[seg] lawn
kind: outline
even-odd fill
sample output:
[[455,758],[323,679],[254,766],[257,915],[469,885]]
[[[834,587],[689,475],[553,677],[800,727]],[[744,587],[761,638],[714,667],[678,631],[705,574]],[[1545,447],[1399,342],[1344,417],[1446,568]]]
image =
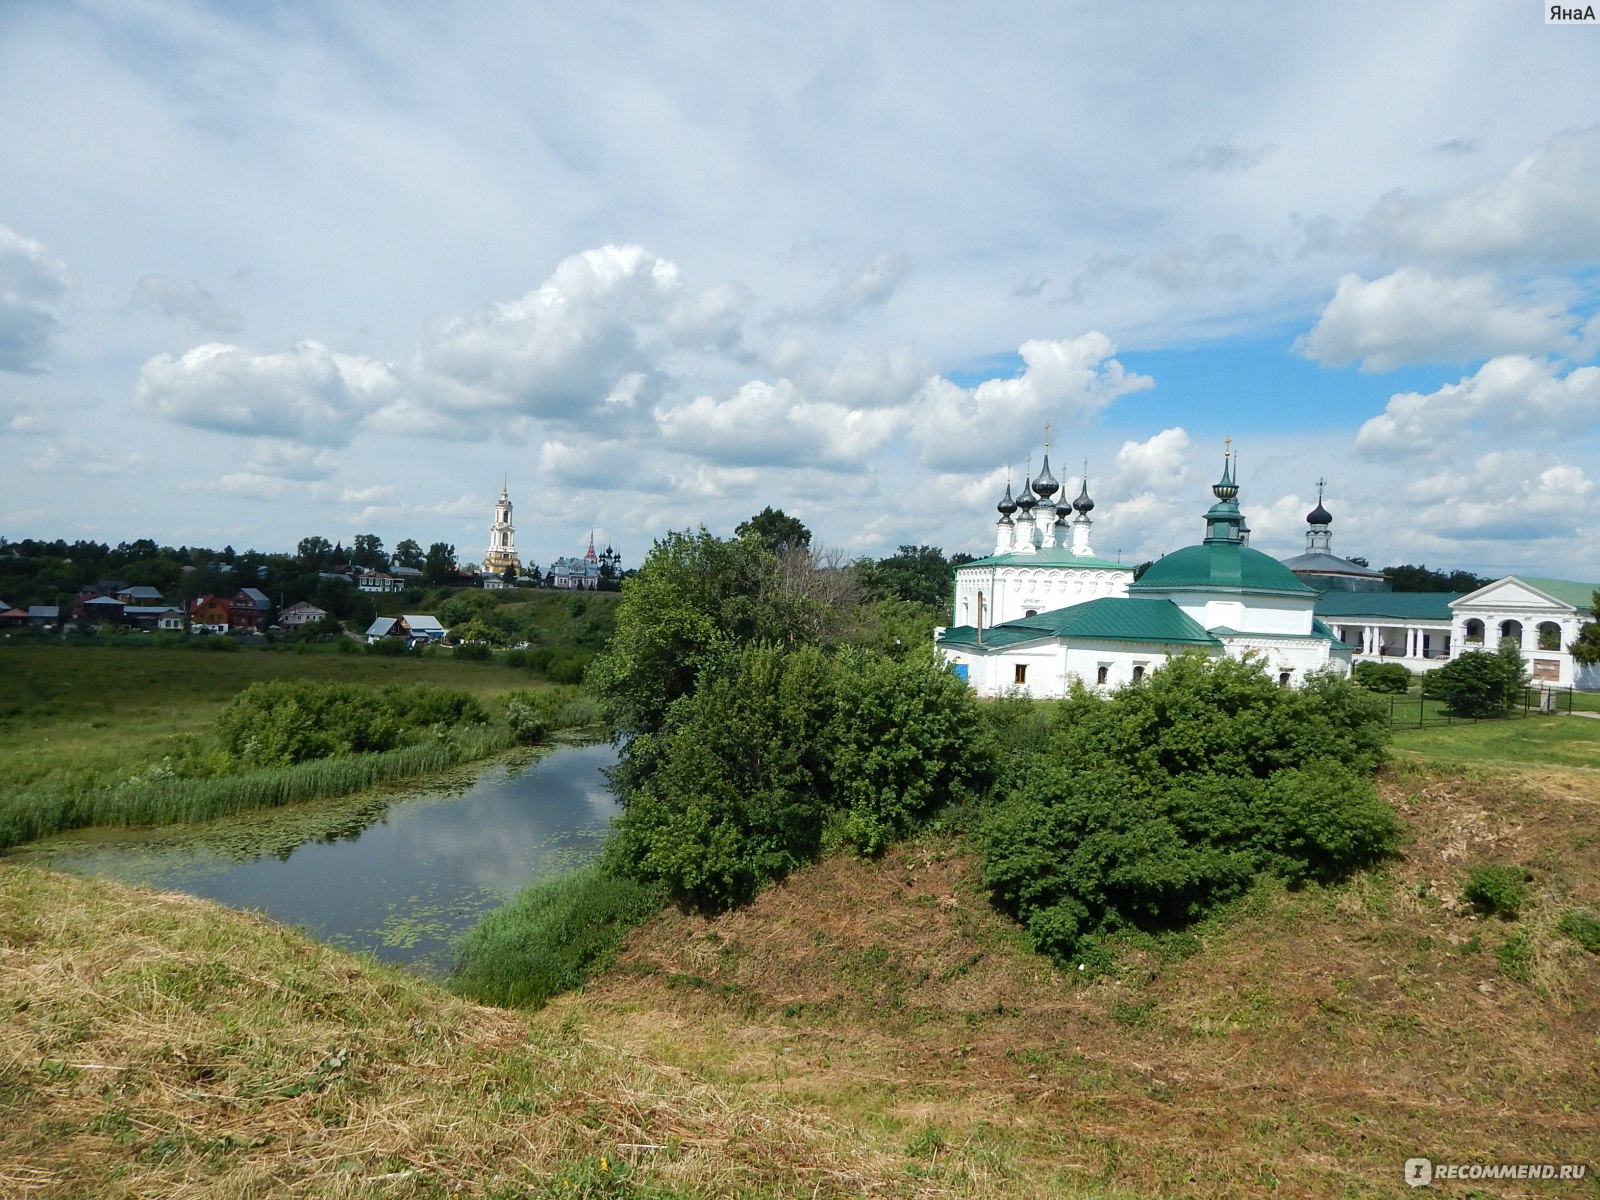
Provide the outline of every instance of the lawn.
[[1392,746],[1401,756],[1446,763],[1542,765],[1600,769],[1600,720],[1565,715],[1535,716],[1476,722],[1457,721],[1451,724],[1395,729]]

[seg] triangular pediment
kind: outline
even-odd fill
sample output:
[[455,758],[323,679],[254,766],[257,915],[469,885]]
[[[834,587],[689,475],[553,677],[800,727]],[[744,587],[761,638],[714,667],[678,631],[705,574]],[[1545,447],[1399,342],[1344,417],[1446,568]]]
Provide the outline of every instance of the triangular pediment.
[[1473,611],[1481,609],[1541,610],[1551,612],[1570,613],[1574,606],[1515,576],[1509,576],[1493,582],[1452,602],[1450,606],[1455,611]]

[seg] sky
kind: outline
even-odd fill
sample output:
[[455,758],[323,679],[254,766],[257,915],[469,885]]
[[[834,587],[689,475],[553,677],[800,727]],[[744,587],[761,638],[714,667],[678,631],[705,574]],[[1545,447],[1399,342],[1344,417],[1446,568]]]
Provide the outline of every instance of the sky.
[[609,542],[632,567],[664,531],[704,526],[721,535],[770,504],[802,519],[819,545],[880,557],[904,543],[987,553],[1001,491],[1043,456],[1074,491],[1087,469],[1098,553],[1134,563],[1197,541],[1229,437],[1255,547],[1283,557],[1300,552],[1322,479],[1337,553],[1387,563],[1600,581],[1595,509],[1600,460],[1600,26],[1550,25],[1532,0],[1328,4],[960,3],[497,2],[435,3],[4,0],[0,24],[0,536],[289,550],[304,536],[451,542],[466,561],[484,556],[495,497],[508,486],[523,560],[539,564]]

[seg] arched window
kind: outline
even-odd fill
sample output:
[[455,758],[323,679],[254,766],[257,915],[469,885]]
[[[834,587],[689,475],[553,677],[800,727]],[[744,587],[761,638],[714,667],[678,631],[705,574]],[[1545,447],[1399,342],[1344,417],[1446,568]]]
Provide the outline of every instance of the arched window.
[[1484,641],[1485,628],[1483,621],[1473,617],[1465,622],[1465,642],[1480,644]]
[[1142,664],[1138,664],[1133,667],[1132,676],[1132,681],[1136,684],[1142,682],[1145,672],[1145,666]]
[[1102,685],[1107,684],[1109,670],[1109,666],[1105,664],[1101,664],[1098,668],[1097,675],[1097,684]]
[[1025,611],[1025,618],[1030,618],[1036,616],[1038,610],[1030,608]]
[[1560,625],[1555,622],[1548,621],[1542,623],[1537,627],[1538,641],[1538,649],[1545,651],[1556,651],[1562,649],[1562,631]]
[[1290,686],[1291,676],[1291,671],[1281,671],[1278,677],[1278,684],[1280,688],[1286,688]]
[[1499,623],[1498,630],[1501,641],[1510,640],[1519,646],[1522,644],[1523,628],[1521,623],[1513,619],[1509,619]]

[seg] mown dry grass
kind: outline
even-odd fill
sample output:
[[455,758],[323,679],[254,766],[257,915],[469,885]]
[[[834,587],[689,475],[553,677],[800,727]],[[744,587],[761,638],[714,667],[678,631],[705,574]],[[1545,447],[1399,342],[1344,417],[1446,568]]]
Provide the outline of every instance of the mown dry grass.
[[571,1021],[529,1018],[453,999],[435,986],[312,943],[292,931],[200,901],[6,866],[0,869],[0,1196],[385,1197],[569,1195],[856,1195],[884,1170],[880,1156],[822,1116],[777,1099],[715,1086],[690,1073],[604,1045]]
[[[200,902],[0,867],[0,1193],[24,1196],[887,1196],[904,1197],[1383,1196],[1400,1194],[1404,1158],[1600,1163],[1600,962],[1553,928],[1562,910],[1600,907],[1600,782],[1589,773],[1393,770],[1381,782],[1412,830],[1402,859],[1338,888],[1261,889],[1192,937],[1129,947],[1117,975],[1087,981],[1048,968],[984,902],[973,862],[956,836],[927,837],[872,864],[834,858],[718,920],[667,913],[640,930],[606,978],[530,1017],[478,1007],[396,972],[365,964],[269,924]],[[1519,864],[1532,875],[1525,918],[1513,923],[1478,918],[1456,899],[1470,866],[1485,862]],[[1591,1195],[1587,1184],[1484,1183],[1476,1195]],[[1495,950],[1519,934],[1531,947],[1525,979],[1504,974]]]
[[[1116,977],[1083,981],[1046,969],[984,904],[974,864],[953,842],[929,839],[868,865],[836,859],[716,921],[669,914],[640,932],[610,978],[558,1009],[630,1047],[752,1093],[815,1105],[904,1148],[907,1176],[956,1194],[1059,1194],[1367,1196],[1398,1193],[1403,1160],[1600,1162],[1600,962],[1553,929],[1562,910],[1600,904],[1600,785],[1570,772],[1474,775],[1392,770],[1382,784],[1414,830],[1403,859],[1337,888],[1262,889],[1197,934],[1129,950]],[[1535,902],[1521,922],[1482,921],[1456,900],[1469,865],[1491,861],[1527,866]],[[1525,982],[1500,971],[1495,949],[1516,934],[1529,939],[1533,961]],[[1483,1194],[1539,1194],[1539,1184],[1484,1185]],[[1574,1194],[1572,1184],[1549,1184],[1550,1194]]]

